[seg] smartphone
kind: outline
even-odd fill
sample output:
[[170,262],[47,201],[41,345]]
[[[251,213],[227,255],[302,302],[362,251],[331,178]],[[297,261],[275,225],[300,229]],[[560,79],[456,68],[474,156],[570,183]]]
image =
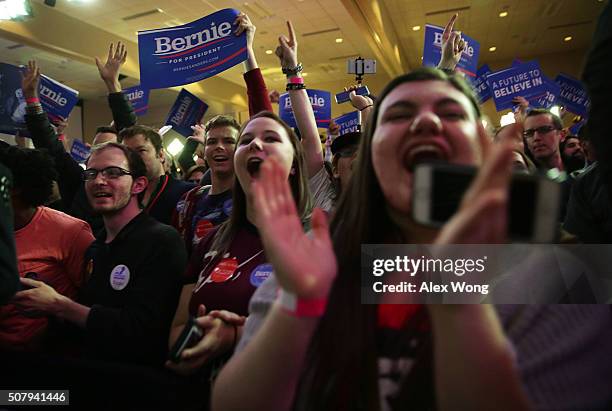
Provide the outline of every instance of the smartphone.
[[178,364],[181,360],[181,355],[184,350],[193,346],[204,336],[203,332],[196,322],[194,316],[189,316],[188,320],[179,337],[169,352],[169,359],[173,362]]
[[347,59],[347,74],[356,74],[360,75],[367,74],[376,74],[376,60],[370,59],[356,58],[358,59]]
[[[511,178],[509,201],[509,235],[512,240],[540,243],[547,243],[554,240],[558,225],[558,217],[561,193],[559,184],[543,176],[514,173]],[[439,227],[449,220],[457,211],[464,195],[479,170],[473,167],[445,164],[427,163],[416,166],[414,177],[412,202],[413,218],[421,224]]]
[[[335,99],[336,103],[340,104],[343,103],[350,101],[350,91],[345,91],[335,95]],[[370,94],[369,90],[367,86],[360,86],[354,90],[357,95],[368,96]]]

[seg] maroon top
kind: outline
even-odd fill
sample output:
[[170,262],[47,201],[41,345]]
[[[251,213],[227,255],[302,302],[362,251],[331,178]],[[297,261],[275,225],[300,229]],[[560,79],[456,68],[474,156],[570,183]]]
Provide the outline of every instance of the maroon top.
[[192,257],[186,273],[189,282],[197,282],[189,303],[189,311],[191,315],[197,315],[197,309],[200,304],[204,304],[207,310],[227,310],[243,316],[248,316],[248,304],[252,294],[256,289],[272,272],[272,266],[267,261],[259,235],[256,228],[249,224],[239,230],[232,242],[228,253],[222,256],[210,248],[218,228],[213,229],[198,246]]
[[249,108],[249,115],[252,116],[262,111],[268,111],[273,112],[272,104],[271,104],[267,88],[260,70],[259,68],[245,72],[243,76],[247,87],[247,92]]

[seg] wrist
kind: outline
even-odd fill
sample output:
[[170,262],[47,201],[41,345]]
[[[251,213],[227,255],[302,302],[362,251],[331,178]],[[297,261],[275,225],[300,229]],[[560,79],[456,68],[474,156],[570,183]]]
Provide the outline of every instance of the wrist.
[[276,301],[285,313],[295,317],[307,317],[318,318],[322,317],[325,312],[327,304],[327,297],[319,298],[304,298],[283,289],[280,289],[278,293]]
[[111,93],[121,92],[122,90],[121,84],[120,84],[118,80],[105,80],[105,83],[107,87],[107,90]]
[[27,105],[31,105],[40,104],[40,100],[39,100],[38,96],[27,96],[25,97],[26,103]]
[[455,68],[457,63],[456,63],[453,61],[444,59],[440,61],[437,67],[438,69],[445,70],[454,70]]

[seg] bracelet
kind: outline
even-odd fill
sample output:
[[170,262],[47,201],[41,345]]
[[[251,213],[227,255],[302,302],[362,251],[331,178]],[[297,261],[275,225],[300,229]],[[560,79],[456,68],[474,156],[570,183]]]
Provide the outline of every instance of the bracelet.
[[307,89],[306,88],[305,84],[301,83],[288,83],[286,87],[286,91]]
[[291,84],[304,84],[304,79],[301,77],[288,77],[288,82]]
[[297,63],[299,64],[296,67],[292,68],[287,68],[283,67],[282,70],[283,74],[287,75],[287,77],[298,74],[298,73],[302,72],[303,68],[302,64],[301,63]]
[[277,300],[282,308],[286,313],[295,317],[322,317],[325,312],[327,303],[327,299],[303,299],[294,294],[281,289],[280,288],[278,295]]
[[32,97],[30,98],[26,98],[26,103],[29,104],[33,104],[40,103],[40,101],[38,97]]
[[368,105],[364,107],[361,109],[358,110],[361,111],[362,111],[368,108],[373,106],[373,104],[369,104],[371,105]]

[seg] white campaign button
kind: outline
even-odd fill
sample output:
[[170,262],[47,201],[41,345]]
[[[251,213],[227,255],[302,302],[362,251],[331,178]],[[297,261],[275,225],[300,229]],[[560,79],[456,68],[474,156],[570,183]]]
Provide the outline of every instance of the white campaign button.
[[122,290],[126,287],[129,282],[130,278],[130,272],[128,267],[124,265],[117,265],[112,269],[110,276],[110,284],[113,289],[118,291]]

